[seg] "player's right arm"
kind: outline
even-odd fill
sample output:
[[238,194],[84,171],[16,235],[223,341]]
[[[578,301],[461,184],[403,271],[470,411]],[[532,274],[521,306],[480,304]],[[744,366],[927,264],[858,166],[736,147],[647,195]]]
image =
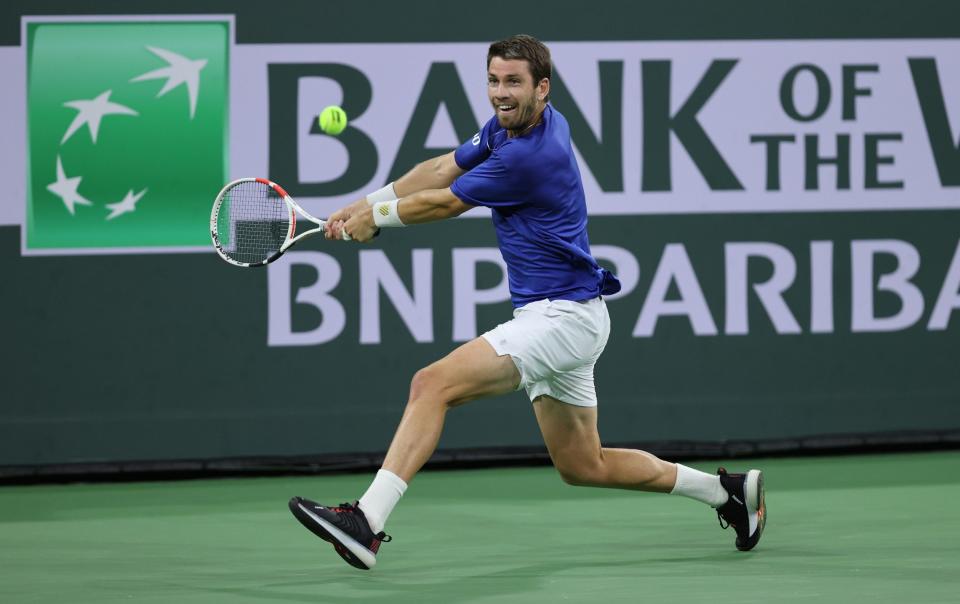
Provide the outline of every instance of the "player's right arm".
[[[394,193],[400,198],[424,191],[448,188],[464,171],[457,164],[455,160],[455,151],[419,163],[393,183]],[[337,238],[341,225],[355,215],[367,209],[370,205],[368,198],[364,197],[333,213],[328,218],[329,225],[326,235],[329,240]]]
[[475,168],[491,154],[488,140],[494,130],[498,128],[497,117],[493,116],[477,134],[466,141],[456,150],[420,163],[394,182],[380,190],[373,193],[330,215],[325,236],[329,239],[338,239],[345,222],[363,213],[371,207],[373,202],[390,201],[394,195],[396,199],[407,198],[415,194],[448,189],[459,177]]
[[451,152],[420,163],[394,182],[394,189],[399,199],[426,190],[446,189],[464,172],[457,164],[455,160],[455,152]]
[[[391,202],[379,202],[374,205],[356,213],[341,228],[347,231],[353,240],[360,242],[368,241],[373,237],[380,226],[405,226],[415,224],[422,224],[455,217],[475,207],[463,202],[451,191],[450,186],[442,189],[431,189],[420,191]],[[392,215],[394,219],[383,222],[381,220]]]

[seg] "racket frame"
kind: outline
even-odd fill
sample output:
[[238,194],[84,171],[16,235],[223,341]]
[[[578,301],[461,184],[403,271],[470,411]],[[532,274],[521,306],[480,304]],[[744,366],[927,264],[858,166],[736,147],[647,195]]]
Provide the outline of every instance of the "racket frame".
[[[227,262],[236,266],[245,267],[263,266],[272,262],[278,258],[288,249],[296,243],[308,236],[324,231],[326,227],[326,221],[313,216],[296,203],[290,195],[278,184],[263,178],[244,177],[232,181],[224,186],[216,197],[211,213],[210,228],[212,243],[218,255]],[[269,257],[261,261],[251,263],[238,261],[230,257],[224,249],[220,241],[218,231],[218,214],[226,194],[236,186],[245,182],[258,182],[271,188],[283,201],[287,209],[290,227],[279,250]],[[303,218],[315,224],[316,226],[297,235],[296,231],[298,214]],[[349,240],[350,236],[346,232],[342,232],[342,240]]]

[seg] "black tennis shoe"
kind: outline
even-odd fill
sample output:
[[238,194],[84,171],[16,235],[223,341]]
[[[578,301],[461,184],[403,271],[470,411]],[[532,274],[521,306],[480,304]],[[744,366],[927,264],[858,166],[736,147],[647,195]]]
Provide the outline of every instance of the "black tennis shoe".
[[344,503],[337,507],[326,507],[304,498],[294,497],[289,502],[289,507],[294,516],[308,529],[317,536],[331,543],[339,555],[352,566],[365,570],[371,569],[376,563],[376,555],[382,542],[388,542],[393,539],[383,532],[373,533],[363,513],[356,504]]
[[735,529],[737,536],[735,544],[738,550],[747,551],[755,547],[761,538],[767,517],[762,472],[754,469],[744,474],[730,474],[722,467],[717,470],[722,486],[729,494],[729,500],[716,510],[721,527],[725,529],[731,526]]

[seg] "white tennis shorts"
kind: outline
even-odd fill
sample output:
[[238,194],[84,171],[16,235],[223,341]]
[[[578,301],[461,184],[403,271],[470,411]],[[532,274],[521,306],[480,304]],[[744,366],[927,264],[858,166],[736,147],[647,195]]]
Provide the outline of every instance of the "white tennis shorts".
[[597,400],[594,382],[594,365],[604,349],[608,339],[610,327],[609,315],[604,301],[599,297],[588,301],[544,300],[533,302],[514,310],[514,318],[481,335],[493,346],[498,355],[511,355],[521,375],[520,387],[526,390],[531,401],[542,395],[547,395],[565,403],[586,407],[597,406]]

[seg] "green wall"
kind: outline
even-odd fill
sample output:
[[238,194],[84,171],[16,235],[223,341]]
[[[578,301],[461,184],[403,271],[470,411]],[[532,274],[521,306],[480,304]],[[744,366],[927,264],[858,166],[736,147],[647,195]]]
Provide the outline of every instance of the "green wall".
[[[496,247],[491,225],[485,219],[460,221],[386,233],[367,249],[383,249],[404,283],[412,284],[411,250],[433,248],[433,342],[419,343],[381,295],[381,344],[360,344],[359,248],[308,240],[296,250],[327,253],[341,266],[343,278],[331,293],[346,310],[346,325],[336,340],[311,346],[268,347],[268,272],[233,269],[208,253],[49,256],[21,256],[21,227],[0,226],[0,381],[0,466],[73,463],[310,455],[384,451],[403,408],[409,376],[453,348],[452,250]],[[947,281],[960,236],[960,211],[953,209],[873,212],[676,214],[591,217],[590,234],[593,246],[617,246],[630,252],[640,267],[640,281],[632,292],[609,303],[614,331],[597,371],[602,436],[608,442],[769,440],[821,435],[960,430],[960,314],[954,313],[946,329],[930,329],[931,312]],[[679,40],[960,38],[960,7],[951,2],[811,2],[773,8],[765,2],[600,3],[600,9],[584,14],[581,2],[530,3],[510,7],[509,24],[498,23],[493,10],[446,2],[279,3],[173,2],[122,3],[6,2],[0,10],[0,45],[19,46],[21,15],[136,14],[236,14],[237,44],[359,42],[487,41],[523,28],[547,40]],[[891,332],[857,333],[852,327],[852,241],[905,240],[919,252],[920,266],[912,281],[925,301],[922,316],[910,327]],[[801,327],[801,333],[779,333],[756,296],[748,296],[749,334],[731,335],[726,322],[725,245],[741,242],[767,242],[786,248],[797,264],[796,278],[783,297]],[[538,446],[541,440],[525,397],[519,394],[477,403],[450,414],[441,449]],[[697,336],[686,317],[660,317],[652,337],[633,335],[666,247],[682,246],[694,270],[718,333]],[[821,334],[811,330],[811,242],[832,242],[832,330]],[[481,332],[510,317],[509,302],[477,307]],[[292,304],[293,328],[308,331],[323,319],[314,306]],[[291,296],[318,278],[308,265],[293,266]],[[893,315],[901,308],[896,296],[880,291],[875,298],[877,315]],[[771,263],[757,258],[748,265],[751,283],[770,278]],[[478,275],[481,287],[491,287],[499,275],[488,265]],[[894,268],[888,255],[877,259],[875,280]],[[674,283],[667,298],[681,297]],[[7,196],[0,204],[24,204]]]

